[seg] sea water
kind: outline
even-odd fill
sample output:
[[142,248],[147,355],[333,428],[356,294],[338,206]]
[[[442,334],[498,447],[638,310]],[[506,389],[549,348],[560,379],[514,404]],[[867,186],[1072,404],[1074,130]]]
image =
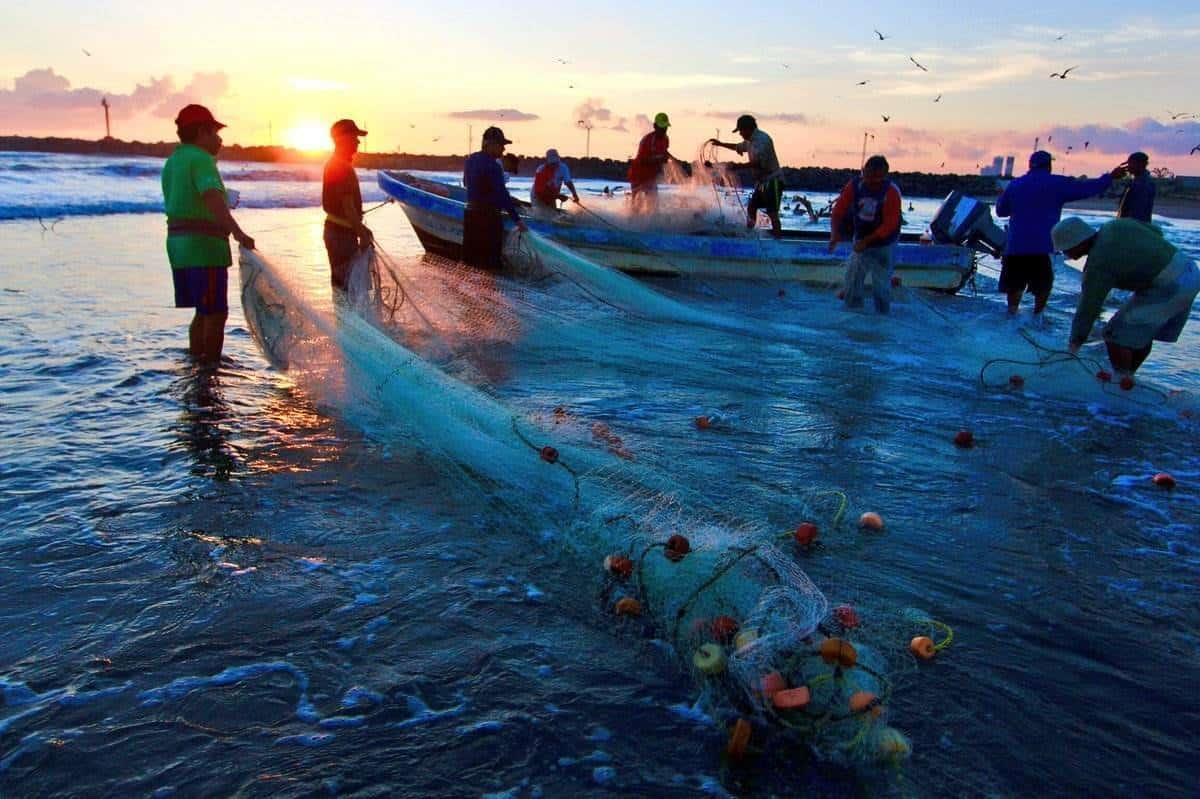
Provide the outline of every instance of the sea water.
[[[857,795],[865,776],[805,760],[799,750],[768,752],[739,769],[721,763],[727,733],[695,708],[695,682],[652,631],[616,623],[599,597],[599,564],[572,562],[554,543],[554,520],[534,530],[497,511],[496,498],[464,490],[414,440],[389,438],[269,367],[247,332],[234,287],[223,368],[213,377],[196,374],[184,358],[188,312],[171,308],[155,160],[4,154],[0,159],[0,413],[0,795],[272,795],[548,796]],[[762,284],[656,283],[677,301],[787,330],[779,340],[633,318],[557,288],[498,285],[495,296],[538,301],[519,334],[476,353],[479,387],[535,421],[563,405],[575,420],[606,423],[644,466],[674,481],[704,512],[789,529],[815,491],[844,491],[852,514],[875,509],[888,520],[883,536],[823,525],[823,548],[797,557],[831,601],[857,604],[868,629],[912,605],[953,626],[956,642],[933,663],[898,675],[889,718],[914,741],[913,758],[871,790],[922,795],[1186,795],[1198,781],[1193,749],[1200,656],[1197,425],[1179,414],[1200,391],[1197,314],[1178,345],[1157,345],[1134,392],[1104,391],[1088,376],[999,363],[995,383],[1020,372],[1025,388],[985,388],[977,374],[990,358],[1036,359],[995,293],[996,264],[984,262],[974,288],[957,297],[902,294],[888,319],[842,311],[830,292]],[[315,169],[223,163],[228,184],[242,192],[241,224],[323,303],[329,299]],[[385,206],[368,219],[409,280],[439,283],[399,208]],[[1080,285],[1077,270],[1059,265],[1048,330],[1031,331],[1037,341],[1061,347]],[[1200,256],[1200,224],[1163,220],[1168,238]],[[938,203],[917,198],[908,226],[920,230]],[[1148,477],[1165,469],[1180,480],[1173,493],[1156,488]],[[974,430],[975,449],[953,447],[956,430]],[[694,416],[713,415],[721,424],[698,432]],[[366,201],[383,199],[364,172]],[[604,184],[580,181],[589,196]]]

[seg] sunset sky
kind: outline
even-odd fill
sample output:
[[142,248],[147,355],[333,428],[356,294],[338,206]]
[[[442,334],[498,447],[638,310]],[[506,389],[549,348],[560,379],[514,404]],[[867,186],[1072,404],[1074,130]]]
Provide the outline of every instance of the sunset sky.
[[[998,154],[1015,154],[1022,163],[1037,137],[1059,157],[1060,171],[1095,173],[1140,148],[1179,174],[1200,174],[1200,101],[1200,6],[1193,2],[846,3],[836,4],[672,2],[417,3],[365,0],[336,3],[208,0],[194,4],[44,0],[7,9],[0,39],[0,134],[102,136],[101,96],[111,100],[114,136],[125,139],[172,140],[174,112],[188,101],[205,102],[228,126],[226,142],[324,147],[329,122],[348,115],[370,130],[367,150],[457,154],[491,122],[503,126],[517,153],[533,155],[552,145],[571,155],[585,154],[584,120],[590,122],[592,155],[630,157],[652,114],[664,110],[672,117],[672,152],[687,160],[718,130],[726,141],[738,113],[755,113],[788,165],[857,166],[865,132],[874,135],[867,149],[887,154],[895,169],[972,172]],[[1075,66],[1064,81],[1048,75]]]

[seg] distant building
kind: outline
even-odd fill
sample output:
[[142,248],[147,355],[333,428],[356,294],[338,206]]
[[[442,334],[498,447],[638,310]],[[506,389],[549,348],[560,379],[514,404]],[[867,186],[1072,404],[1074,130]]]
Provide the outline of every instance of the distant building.
[[1003,176],[1007,178],[1013,178],[1013,173],[1015,158],[1013,155],[1008,155],[1005,159]]
[[1004,168],[1005,160],[1003,156],[995,156],[991,164],[980,169],[980,176],[990,176],[999,177],[1004,175]]

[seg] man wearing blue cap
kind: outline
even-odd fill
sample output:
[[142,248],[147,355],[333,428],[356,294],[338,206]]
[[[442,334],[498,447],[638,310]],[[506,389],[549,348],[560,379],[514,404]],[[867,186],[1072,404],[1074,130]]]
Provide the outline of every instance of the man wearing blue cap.
[[778,239],[782,234],[779,211],[783,193],[782,172],[771,137],[759,128],[754,117],[748,113],[738,117],[734,131],[742,136],[743,141],[739,143],[725,143],[715,138],[708,140],[711,144],[747,155],[755,186],[747,208],[747,227],[752,228],[756,225],[758,209],[764,210],[771,222],[773,236]]
[[464,167],[463,183],[467,190],[467,204],[464,216],[462,262],[490,271],[499,271],[502,267],[502,253],[504,234],[501,212],[507,212],[519,230],[526,231],[526,226],[517,212],[515,204],[506,188],[503,170],[498,161],[503,156],[506,145],[511,143],[500,128],[492,126],[483,131],[481,150],[468,157]]
[[1053,285],[1051,230],[1059,220],[1065,203],[1101,194],[1126,173],[1125,166],[1118,166],[1110,173],[1094,179],[1075,179],[1067,176],[1051,174],[1052,157],[1049,152],[1038,150],[1029,157],[1029,172],[1008,185],[996,204],[997,216],[1011,218],[998,289],[1007,295],[1008,315],[1015,316],[1027,287],[1034,297],[1034,314],[1037,319],[1045,307]]

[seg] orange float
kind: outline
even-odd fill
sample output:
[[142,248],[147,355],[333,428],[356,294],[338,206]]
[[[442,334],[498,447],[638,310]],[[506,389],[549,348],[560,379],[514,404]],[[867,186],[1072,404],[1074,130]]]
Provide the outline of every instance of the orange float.
[[771,701],[775,708],[782,710],[799,710],[807,706],[811,700],[811,693],[807,685],[795,688],[780,690],[774,694]]
[[615,603],[615,613],[620,616],[640,616],[642,613],[642,606],[639,601],[631,597],[623,597]]
[[690,552],[690,542],[685,536],[678,534],[671,535],[666,543],[664,553],[667,558],[673,562],[678,562]]
[[1155,474],[1152,480],[1154,484],[1162,488],[1170,490],[1175,488],[1177,484],[1176,479],[1168,473],[1161,473]]
[[540,456],[543,461],[552,464],[558,462],[559,455],[558,450],[551,446],[543,446],[540,451]]
[[900,276],[894,275],[891,279],[891,286],[896,289],[902,285],[902,281]]
[[855,666],[857,659],[857,653],[854,647],[849,642],[839,638],[827,638],[820,644],[819,654],[826,663],[846,668]]
[[1135,384],[1133,378],[1128,375],[1122,377],[1119,384],[1121,389],[1127,391],[1132,390]]
[[911,640],[909,650],[916,657],[923,660],[931,660],[936,654],[936,647],[932,639],[927,636],[917,636]]
[[786,682],[782,675],[777,671],[773,671],[762,677],[759,682],[760,690],[765,700],[771,701],[775,695],[781,691],[787,690]]
[[954,444],[961,448],[969,448],[973,447],[975,443],[973,433],[968,430],[961,430],[954,436]]
[[1100,382],[1107,383],[1111,382],[1112,378],[1112,374],[1104,369],[1097,371],[1096,376]]
[[741,760],[745,756],[751,736],[751,726],[749,721],[740,717],[735,724],[730,736],[725,753],[733,760]]
[[1010,376],[1009,381],[1010,386],[1017,389],[1023,388],[1026,380],[1020,375],[1015,374]]
[[704,430],[710,429],[712,426],[712,419],[708,416],[702,415],[694,418],[694,424],[697,429]]
[[876,694],[866,691],[856,691],[850,696],[848,704],[852,713],[859,714],[869,712],[874,716],[878,716],[882,711],[880,700]]
[[873,512],[865,512],[860,517],[860,527],[871,531],[878,532],[884,528],[884,522],[880,514]]
[[807,547],[812,546],[815,542],[819,533],[819,528],[814,522],[806,521],[800,524],[796,529],[793,535],[795,540],[800,546]]

